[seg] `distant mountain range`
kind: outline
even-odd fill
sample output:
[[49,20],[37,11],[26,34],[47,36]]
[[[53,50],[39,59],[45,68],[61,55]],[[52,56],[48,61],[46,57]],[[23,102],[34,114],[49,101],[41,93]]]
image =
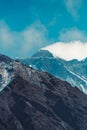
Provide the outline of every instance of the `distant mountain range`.
[[[87,130],[87,96],[76,87],[71,87],[71,85],[65,81],[63,81],[45,72],[39,71],[25,65],[17,61],[13,60],[6,56],[2,55],[0,55],[0,130]],[[46,70],[51,73],[53,71],[53,75],[59,74],[62,78],[63,79],[69,76],[72,76],[74,81],[74,77],[77,80],[78,79],[82,80],[77,76],[77,79],[75,77],[74,76],[79,74],[73,74],[73,70],[69,70],[65,68],[68,66],[67,62],[64,70],[64,61],[60,59],[55,59],[52,55],[52,54],[47,51],[43,51],[41,50],[30,59],[32,60],[25,60],[27,65],[29,64],[30,66],[35,65],[34,67],[38,67],[39,70],[43,70],[44,71]],[[72,67],[74,66],[70,61],[70,63]],[[28,63],[32,63],[31,65]]]
[[21,59],[20,61],[28,66],[32,67],[38,70],[45,72],[47,72],[55,76],[56,77],[68,82],[74,87],[76,86],[82,91],[87,94],[87,59],[86,59],[79,61],[76,59],[71,60],[67,61],[58,57],[55,57],[51,52],[47,50],[42,49],[39,51],[34,55],[30,58],[25,59]]

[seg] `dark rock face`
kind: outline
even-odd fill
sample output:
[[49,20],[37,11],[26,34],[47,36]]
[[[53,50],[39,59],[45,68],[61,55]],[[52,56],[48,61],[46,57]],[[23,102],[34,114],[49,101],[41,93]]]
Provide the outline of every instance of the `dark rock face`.
[[27,67],[24,65],[15,62],[14,64],[13,62],[13,69],[15,72],[15,77],[13,81],[0,93],[0,130],[87,130],[87,96],[83,93],[77,88],[74,88],[70,86],[71,85],[64,81],[62,81],[46,73],[40,72]]
[[12,59],[7,56],[0,54],[0,62],[4,61],[4,62],[8,63],[12,61]]

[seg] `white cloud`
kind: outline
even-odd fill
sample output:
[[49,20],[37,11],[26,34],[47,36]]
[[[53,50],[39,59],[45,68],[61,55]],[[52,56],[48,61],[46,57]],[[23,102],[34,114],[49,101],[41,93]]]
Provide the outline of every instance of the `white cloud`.
[[39,49],[45,45],[46,45],[47,41],[47,30],[44,25],[37,21],[37,22],[29,26],[25,29],[19,32],[15,31],[13,31],[9,28],[5,22],[1,21],[0,24],[0,47],[1,49],[6,51],[7,50],[14,54],[16,56],[23,57],[21,56],[26,56],[30,55],[29,56]]
[[46,37],[47,31],[44,25],[38,22],[30,26],[25,30],[22,32],[21,33],[22,36],[24,41],[23,42],[27,44],[23,44],[22,49],[23,51],[24,49],[26,53],[26,51],[29,52],[30,50],[34,50],[33,51],[37,49],[37,50],[41,48],[45,43],[46,46],[47,41]]
[[87,36],[86,32],[80,30],[76,28],[72,28],[70,29],[61,31],[58,38],[60,42],[61,41],[67,42],[74,41],[78,41],[79,40],[84,42],[87,41]]
[[2,45],[4,47],[9,47],[13,42],[12,34],[11,34],[10,30],[6,24],[2,21],[0,23],[0,45]]
[[85,58],[87,58],[87,42],[83,42],[85,43],[78,41],[75,41],[71,42],[61,42],[55,43],[51,45],[44,48],[42,49],[50,51],[55,57],[59,57],[63,59],[68,60],[76,59],[81,60]]
[[64,0],[65,2],[66,7],[68,12],[76,19],[80,18],[79,17],[79,11],[81,7],[82,0]]

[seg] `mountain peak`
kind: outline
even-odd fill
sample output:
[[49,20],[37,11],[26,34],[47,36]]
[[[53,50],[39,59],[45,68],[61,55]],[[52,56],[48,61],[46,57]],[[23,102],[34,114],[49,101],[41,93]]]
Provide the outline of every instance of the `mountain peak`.
[[[39,51],[33,56],[29,59],[27,59],[21,60],[21,62],[35,69],[40,71],[47,72],[55,76],[56,77],[68,82],[74,87],[76,86],[82,91],[87,94],[87,58],[83,60],[80,61],[77,59],[76,58],[68,61],[66,60],[61,59],[63,58],[58,57],[60,55],[56,55],[58,56],[56,58],[54,55],[55,51],[54,53],[50,51],[49,46],[48,47],[44,49],[43,47],[40,51]],[[55,45],[53,43],[53,46],[51,45],[54,50],[54,46],[57,46],[59,43]],[[64,51],[63,49],[62,54]],[[57,50],[57,47],[56,48]],[[68,53],[69,55],[69,52]]]
[[33,58],[37,57],[36,58],[40,57],[38,58],[43,57],[53,57],[52,52],[51,54],[48,50],[44,50],[42,49],[40,50],[36,53],[34,53],[36,54],[31,57]]
[[58,42],[48,46],[44,48],[41,49],[43,50],[47,50],[52,53],[54,57],[59,57],[68,61],[69,60],[75,59],[79,60],[83,60],[83,59],[87,58],[87,43],[86,43],[79,41],[74,41],[72,42],[65,42],[67,43],[62,42]]

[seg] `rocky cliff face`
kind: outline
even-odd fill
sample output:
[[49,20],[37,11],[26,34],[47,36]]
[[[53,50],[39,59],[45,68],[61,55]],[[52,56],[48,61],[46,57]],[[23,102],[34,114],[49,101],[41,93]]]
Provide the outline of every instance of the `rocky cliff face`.
[[87,96],[83,93],[77,88],[76,87],[74,88],[72,87],[66,82],[56,78],[49,74],[44,72],[37,71],[18,62],[13,61],[12,64],[12,68],[14,75],[13,79],[0,93],[0,130],[86,130],[87,128]]

